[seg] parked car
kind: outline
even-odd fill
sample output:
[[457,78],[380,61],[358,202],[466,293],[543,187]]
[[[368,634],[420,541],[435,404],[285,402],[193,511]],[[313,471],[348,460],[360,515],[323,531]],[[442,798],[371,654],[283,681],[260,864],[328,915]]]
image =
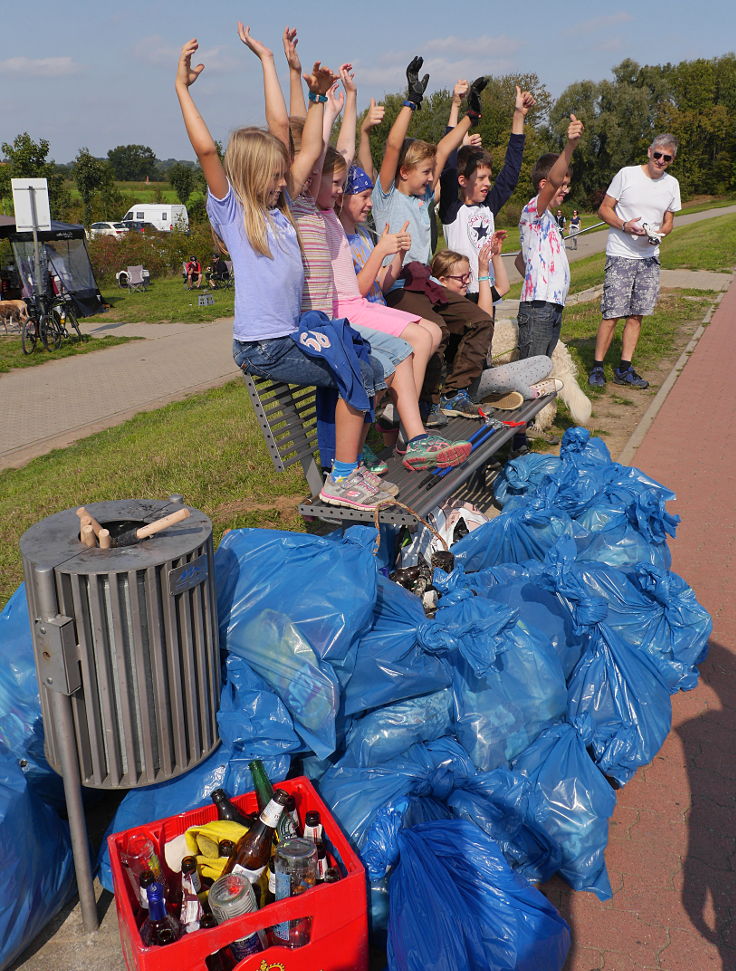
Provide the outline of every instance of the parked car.
[[102,221],[91,224],[90,229],[90,237],[94,238],[98,236],[107,236],[120,237],[129,231],[129,227],[123,222]]
[[158,228],[151,222],[139,220],[126,220],[120,224],[127,228],[130,231],[137,231],[142,233],[159,232]]

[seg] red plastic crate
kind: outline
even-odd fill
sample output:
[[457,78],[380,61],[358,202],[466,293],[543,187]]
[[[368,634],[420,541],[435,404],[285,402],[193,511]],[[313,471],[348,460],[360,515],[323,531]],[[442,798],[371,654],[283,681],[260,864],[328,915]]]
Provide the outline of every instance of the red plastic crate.
[[[314,788],[306,778],[300,777],[277,784],[294,795],[300,818],[310,809],[319,810],[325,832],[343,864],[346,875],[333,884],[322,884],[304,894],[277,902],[251,914],[233,919],[218,927],[184,935],[176,943],[163,947],[145,947],[140,937],[141,910],[121,860],[121,853],[128,835],[140,833],[152,838],[164,866],[163,844],[190,827],[218,819],[215,805],[197,809],[111,835],[108,841],[122,949],[128,971],[206,971],[205,958],[235,940],[283,921],[311,917],[311,935],[309,944],[297,949],[276,946],[246,958],[237,965],[237,971],[368,971],[367,888],[364,867]],[[258,809],[254,792],[232,798],[233,802],[248,813]]]

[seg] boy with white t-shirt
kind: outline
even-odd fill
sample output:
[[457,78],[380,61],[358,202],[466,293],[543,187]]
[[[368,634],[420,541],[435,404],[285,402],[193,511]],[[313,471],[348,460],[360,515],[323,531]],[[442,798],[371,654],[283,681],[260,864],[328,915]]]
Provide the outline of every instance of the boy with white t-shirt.
[[599,216],[611,227],[607,242],[604,287],[601,309],[602,319],[597,335],[594,363],[587,382],[594,387],[604,387],[606,382],[603,365],[619,319],[624,319],[621,360],[613,375],[614,383],[642,389],[648,388],[648,382],[635,371],[631,363],[638,341],[643,317],[652,313],[658,299],[660,275],[659,240],[673,230],[674,212],[681,210],[679,182],[666,171],[677,152],[677,140],[670,134],[663,134],[656,137],[649,148],[647,164],[624,167],[616,174],[598,211]]

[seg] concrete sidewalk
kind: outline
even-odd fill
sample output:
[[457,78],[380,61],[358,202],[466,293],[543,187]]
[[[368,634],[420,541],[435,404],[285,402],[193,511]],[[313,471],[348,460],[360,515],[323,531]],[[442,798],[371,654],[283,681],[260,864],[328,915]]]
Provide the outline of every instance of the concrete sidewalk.
[[716,419],[716,408],[728,404],[733,387],[736,358],[732,325],[736,314],[736,284],[734,280],[630,462],[677,493],[669,510],[682,516],[675,541],[670,541],[674,570],[693,586],[699,601],[712,613],[714,625],[709,655],[702,667],[698,688],[673,697],[673,728],[656,758],[618,792],[606,860],[615,896],[604,904],[590,894],[572,892],[555,880],[548,895],[572,923],[574,948],[567,971],[699,971],[736,969],[736,759],[736,600],[733,595],[736,564],[736,528],[732,505],[736,489],[736,423]]

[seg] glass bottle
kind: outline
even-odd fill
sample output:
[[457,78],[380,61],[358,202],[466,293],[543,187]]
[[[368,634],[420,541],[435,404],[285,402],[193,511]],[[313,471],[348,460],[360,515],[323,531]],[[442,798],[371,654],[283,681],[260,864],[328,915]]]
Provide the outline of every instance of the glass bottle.
[[316,843],[317,851],[317,878],[318,882],[323,882],[329,865],[329,861],[326,848],[325,841],[321,839]]
[[324,883],[332,883],[336,882],[340,879],[340,875],[339,870],[335,867],[330,867],[326,868],[325,874],[323,880]]
[[[222,924],[232,918],[254,912],[257,908],[253,887],[247,877],[238,873],[231,873],[221,876],[214,882],[209,894],[210,907],[218,923]],[[262,951],[266,942],[262,931],[256,931],[229,944],[229,949],[238,962],[251,955]]]
[[271,854],[275,829],[286,805],[288,794],[282,789],[275,789],[272,797],[260,815],[258,821],[240,839],[236,845],[235,850],[223,869],[223,876],[233,873],[244,874],[253,884],[257,883],[267,864]]
[[148,910],[148,902],[147,889],[155,880],[155,876],[151,869],[146,869],[141,874],[139,878],[139,897],[141,906],[145,909]]
[[273,793],[273,787],[267,774],[262,760],[256,759],[249,762],[249,767],[252,776],[258,807],[258,812],[261,813],[272,797]]
[[310,839],[317,843],[323,838],[323,828],[319,811],[312,810],[305,813],[305,822],[303,836],[306,839]]
[[187,934],[199,929],[203,910],[199,895],[202,889],[195,858],[191,855],[182,859],[181,868],[181,880],[182,902],[180,921]]
[[230,799],[222,788],[218,788],[210,793],[210,797],[217,809],[219,820],[230,820],[239,823],[247,828],[251,826],[253,821],[253,817],[242,812]]
[[175,942],[181,936],[181,926],[178,921],[167,912],[163,885],[155,881],[147,889],[149,907],[148,915],[141,928],[141,937],[145,946],[164,946]]
[[[317,882],[317,848],[311,840],[299,839],[292,839],[278,845],[274,858],[276,901],[299,895],[314,887]],[[311,926],[311,917],[304,917],[279,923],[271,929],[272,944],[295,948],[309,944]]]
[[233,853],[235,849],[235,843],[229,839],[222,839],[218,845],[218,856],[229,858]]

